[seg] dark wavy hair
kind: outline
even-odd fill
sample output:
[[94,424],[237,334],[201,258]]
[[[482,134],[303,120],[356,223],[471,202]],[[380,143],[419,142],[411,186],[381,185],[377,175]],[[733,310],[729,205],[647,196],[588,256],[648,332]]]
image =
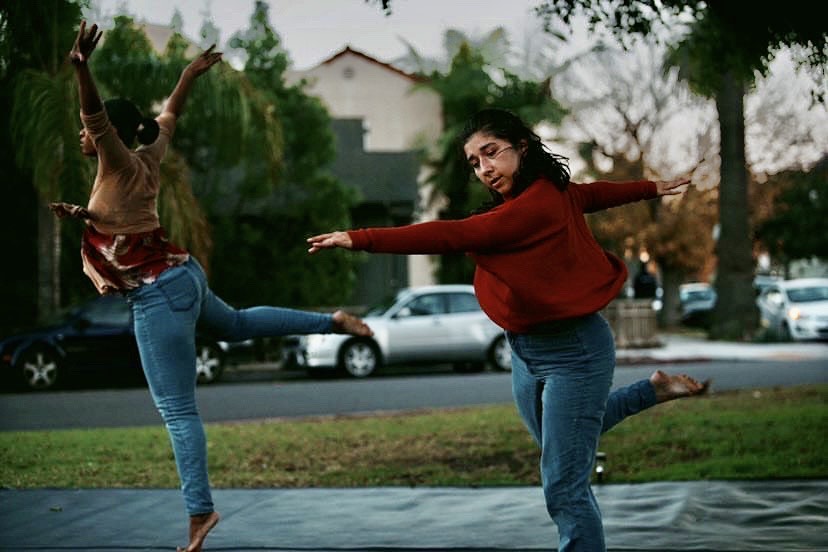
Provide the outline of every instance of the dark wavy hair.
[[115,127],[119,137],[126,146],[131,148],[136,138],[140,144],[146,145],[151,144],[156,140],[159,134],[159,124],[153,119],[144,117],[136,105],[127,99],[117,98],[104,101],[104,107],[111,123]]
[[[470,138],[479,131],[509,142],[518,152],[522,143],[526,143],[526,149],[521,158],[518,170],[513,177],[513,195],[517,196],[524,191],[538,178],[545,177],[563,192],[570,183],[570,172],[567,158],[550,152],[541,141],[540,137],[515,114],[505,109],[491,108],[479,111],[467,121],[459,137],[460,152],[469,177],[472,171],[465,159],[463,148]],[[504,202],[502,195],[493,190],[489,190],[493,200],[475,210],[475,213],[484,212]]]

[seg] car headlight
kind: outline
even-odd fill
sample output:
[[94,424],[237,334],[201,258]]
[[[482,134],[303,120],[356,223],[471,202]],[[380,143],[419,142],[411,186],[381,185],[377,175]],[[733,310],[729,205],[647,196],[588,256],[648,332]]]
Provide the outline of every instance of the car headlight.
[[788,317],[792,320],[796,321],[801,320],[808,320],[809,316],[801,311],[798,307],[793,307],[788,310]]

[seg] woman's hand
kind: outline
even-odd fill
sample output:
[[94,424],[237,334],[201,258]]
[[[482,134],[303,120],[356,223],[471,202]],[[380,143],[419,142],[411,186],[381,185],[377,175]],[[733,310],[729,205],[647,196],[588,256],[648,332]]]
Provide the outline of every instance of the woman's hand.
[[656,181],[658,196],[671,195],[677,195],[682,193],[686,190],[677,188],[679,188],[690,183],[690,178],[684,177],[685,178],[680,178],[669,181]]
[[173,114],[176,118],[181,116],[186,99],[193,84],[196,78],[204,73],[221,60],[222,52],[213,52],[214,44],[188,64],[182,72],[178,82],[175,88],[168,99],[165,111]]
[[102,35],[102,31],[98,32],[98,27],[94,23],[87,33],[86,28],[86,23],[84,19],[80,25],[79,31],[72,49],[69,54],[70,61],[75,65],[81,65],[86,63],[97,45]]
[[353,244],[351,239],[347,232],[336,231],[338,232],[322,234],[307,239],[307,241],[311,246],[308,252],[311,254],[323,249],[337,248],[352,249]]
[[222,59],[222,52],[212,52],[216,45],[214,44],[198,56],[185,68],[183,73],[193,78],[197,77],[203,74]]
[[49,204],[49,209],[59,218],[63,218],[69,216],[84,219],[90,219],[92,218],[87,209],[81,206],[62,202],[54,202]]

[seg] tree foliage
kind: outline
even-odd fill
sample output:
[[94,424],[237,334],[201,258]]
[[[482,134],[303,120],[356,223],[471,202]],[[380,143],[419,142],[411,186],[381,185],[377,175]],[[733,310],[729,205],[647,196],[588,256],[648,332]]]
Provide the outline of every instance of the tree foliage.
[[[1,150],[14,156],[4,166],[5,179],[17,187],[32,185],[37,192],[37,200],[30,215],[37,221],[33,234],[36,238],[35,265],[8,277],[12,279],[21,276],[36,283],[34,298],[29,297],[40,319],[50,317],[61,305],[61,228],[46,207],[47,203],[58,198],[58,192],[69,201],[81,198],[91,173],[77,146],[77,110],[71,111],[66,106],[77,105],[73,73],[64,57],[74,38],[73,23],[79,18],[81,6],[77,3],[58,0],[49,0],[32,4],[21,0],[11,0],[0,4],[0,78],[5,120],[3,138],[6,142]],[[16,242],[20,241],[19,232],[3,233]]]
[[[664,71],[661,51],[636,47],[625,53],[609,47],[604,47],[581,57],[553,79],[553,91],[570,112],[558,130],[557,142],[580,142],[579,157],[586,162],[588,179],[616,180],[671,179],[680,174],[694,174],[692,185],[680,198],[635,203],[589,215],[588,220],[595,236],[603,247],[625,257],[633,276],[638,268],[638,257],[646,254],[660,270],[664,307],[660,312],[660,321],[666,325],[678,324],[678,286],[688,280],[697,280],[703,275],[713,250],[712,232],[716,217],[715,193],[701,176],[703,160],[707,155],[710,129],[699,115],[702,106],[677,79],[676,71]],[[694,124],[687,124],[688,117],[694,119]]]
[[782,189],[775,199],[772,214],[758,226],[756,235],[771,255],[786,264],[795,259],[808,259],[813,257],[828,260],[828,179],[828,157],[824,157],[811,171],[788,171],[772,176],[766,185],[776,185]]
[[684,25],[689,34],[681,40],[687,52],[686,61],[693,66],[692,74],[699,76],[693,82],[704,95],[711,96],[720,88],[723,75],[730,73],[741,82],[752,83],[756,72],[766,75],[775,53],[785,47],[796,46],[799,61],[813,68],[822,78],[814,81],[816,93],[824,98],[826,69],[828,29],[811,8],[804,5],[781,6],[766,0],[749,4],[724,0],[609,0],[605,1],[583,0],[541,0],[535,10],[550,28],[558,20],[569,27],[577,15],[585,15],[592,30],[600,26],[611,30],[626,45],[637,36],[662,37],[666,27],[677,24]]
[[774,55],[783,47],[791,47],[800,62],[812,69],[814,77],[813,96],[824,101],[828,29],[810,9],[783,8],[763,2],[747,7],[739,2],[683,0],[638,0],[630,2],[619,0],[543,0],[536,9],[549,25],[557,19],[570,26],[575,15],[585,15],[591,26],[605,25],[625,43],[641,36],[657,37],[666,25],[683,23],[685,32],[672,46],[671,62],[681,67],[682,73],[694,89],[715,99],[719,116],[721,173],[719,196],[720,233],[716,248],[718,260],[716,284],[718,296],[711,336],[729,338],[750,336],[757,326],[757,316],[751,284],[754,266],[748,208],[748,176],[746,164],[744,126],[744,94],[753,83],[756,74],[765,74]]
[[[300,87],[286,87],[281,79],[287,60],[272,49],[257,52],[249,74],[221,64],[200,79],[192,91],[170,149],[162,164],[162,188],[159,204],[160,215],[173,240],[189,248],[205,264],[212,259],[222,268],[212,279],[218,293],[225,284],[235,304],[244,305],[264,301],[293,305],[314,305],[334,303],[347,294],[351,260],[342,254],[305,266],[304,238],[310,233],[334,227],[346,227],[351,196],[323,169],[334,154],[328,116],[320,102],[306,96]],[[53,290],[66,290],[64,305],[95,293],[81,272],[78,251],[81,226],[70,222],[57,225],[45,205],[49,201],[62,200],[85,203],[93,177],[94,161],[82,158],[78,146],[79,117],[73,70],[64,61],[75,37],[85,3],[68,0],[10,0],[0,4],[0,103],[5,109],[0,110],[0,160],[4,168],[3,188],[10,211],[2,222],[2,248],[15,259],[16,270],[4,272],[1,300],[16,317],[0,319],[0,332],[32,323],[36,314],[49,314],[43,303],[35,309],[38,286],[43,289],[53,309],[62,303]],[[195,53],[193,45],[177,32],[158,51],[141,28],[126,14],[104,24],[104,38],[91,60],[101,97],[130,97],[148,115],[157,115],[183,69]],[[55,261],[46,265],[44,252],[50,253]]]
[[[355,203],[355,196],[330,174],[328,168],[335,154],[329,114],[318,99],[310,96],[304,90],[305,84],[287,85],[284,75],[290,63],[278,36],[269,21],[268,4],[257,0],[248,29],[233,36],[229,44],[242,52],[245,58],[243,74],[251,86],[261,94],[268,111],[280,122],[270,130],[278,135],[284,152],[283,162],[274,173],[261,163],[257,151],[260,133],[269,130],[262,128],[240,139],[253,155],[246,156],[241,177],[235,181],[237,186],[232,208],[214,212],[213,219],[222,236],[221,250],[216,255],[221,261],[215,272],[215,286],[229,299],[244,304],[264,302],[294,306],[334,305],[346,300],[352,290],[354,257],[341,252],[307,262],[305,240],[308,235],[334,228],[349,227],[351,206]],[[262,181],[277,183],[266,190],[256,189]],[[262,267],[269,276],[278,277],[278,286],[269,278],[262,278]]]

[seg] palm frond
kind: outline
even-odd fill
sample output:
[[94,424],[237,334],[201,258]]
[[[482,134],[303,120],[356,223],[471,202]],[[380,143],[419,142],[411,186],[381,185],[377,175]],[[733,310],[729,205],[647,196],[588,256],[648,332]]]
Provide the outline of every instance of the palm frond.
[[77,112],[67,106],[77,105],[71,72],[63,71],[55,75],[33,70],[23,71],[15,80],[11,121],[11,131],[15,146],[15,155],[18,165],[32,171],[34,185],[43,198],[56,199],[66,189],[74,197],[76,191],[89,185],[88,170],[79,150]]
[[169,237],[172,242],[189,250],[207,270],[211,250],[213,245],[206,216],[192,190],[190,179],[190,172],[183,156],[175,150],[169,149],[161,166],[161,188],[159,198],[159,212],[162,226],[166,229]]

